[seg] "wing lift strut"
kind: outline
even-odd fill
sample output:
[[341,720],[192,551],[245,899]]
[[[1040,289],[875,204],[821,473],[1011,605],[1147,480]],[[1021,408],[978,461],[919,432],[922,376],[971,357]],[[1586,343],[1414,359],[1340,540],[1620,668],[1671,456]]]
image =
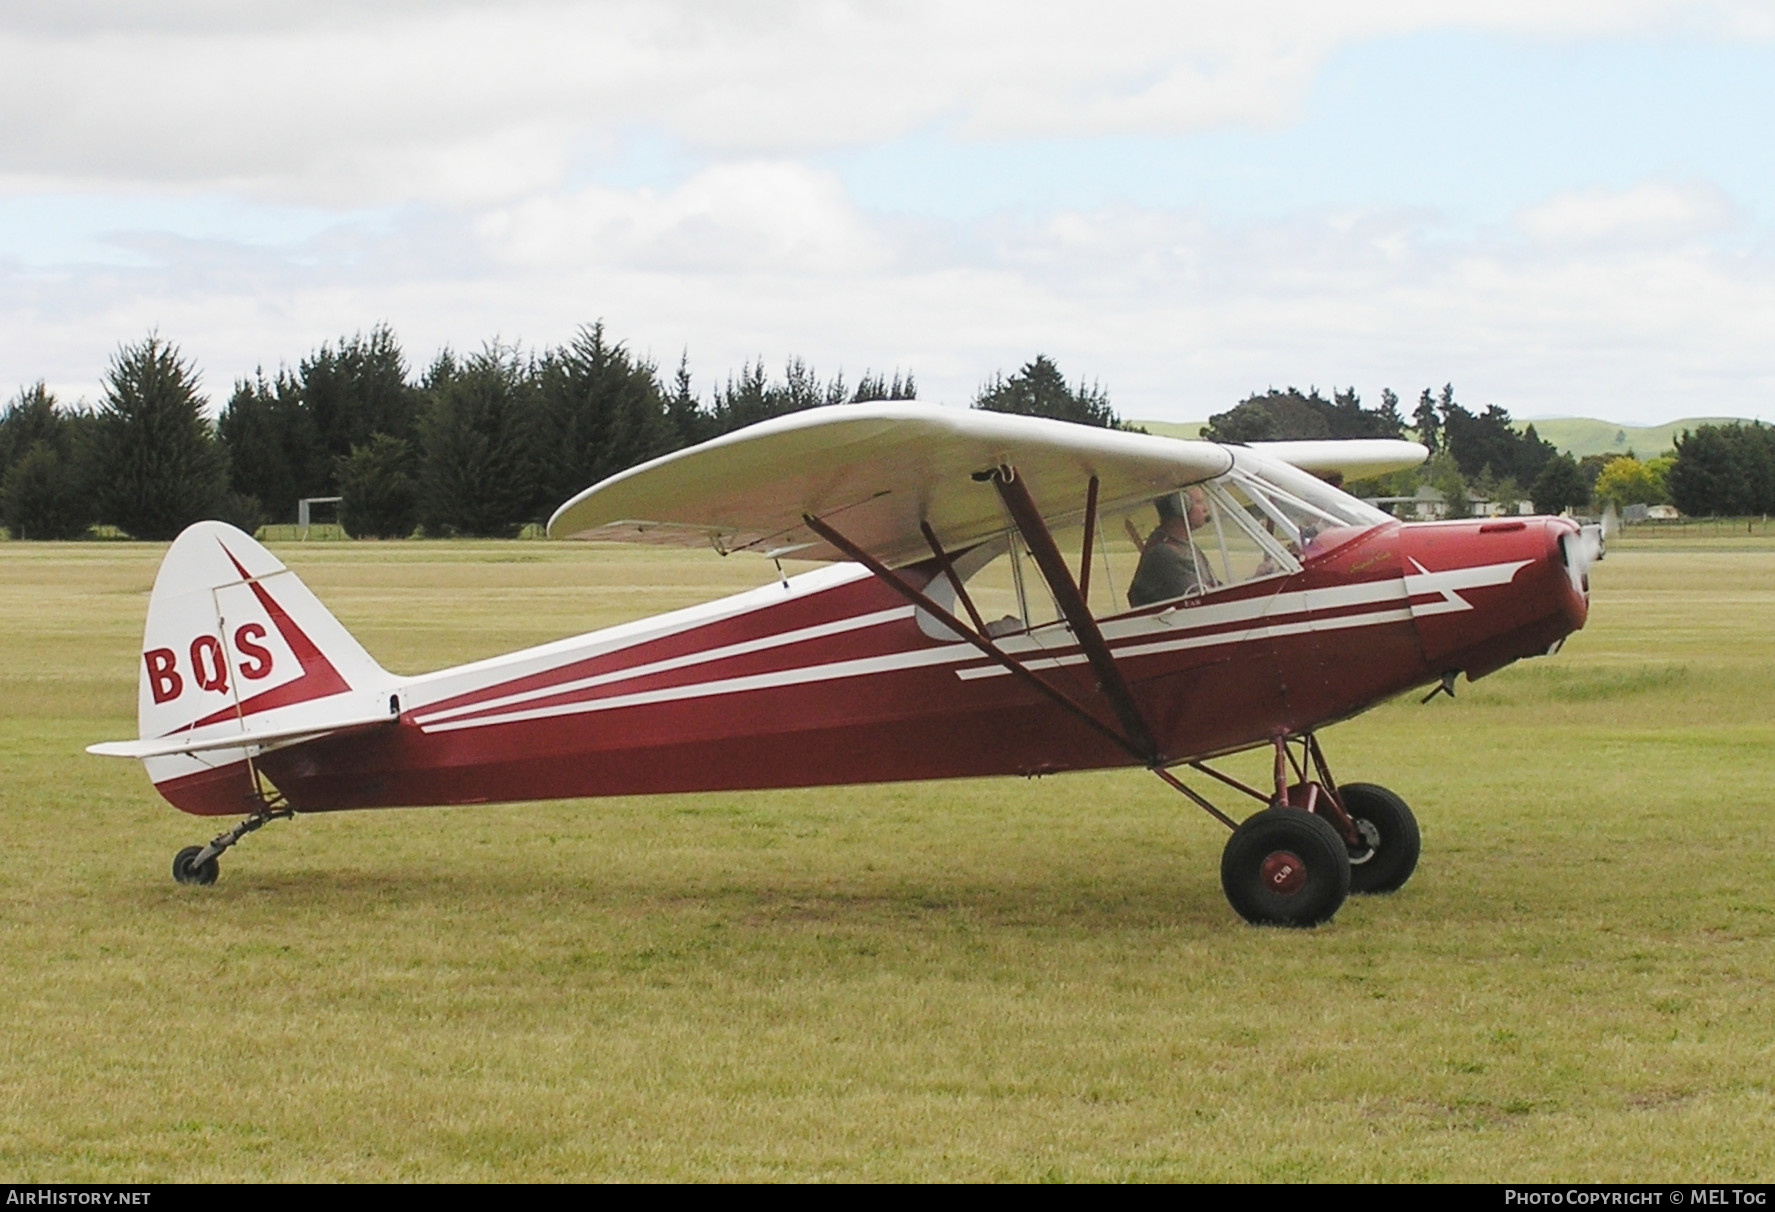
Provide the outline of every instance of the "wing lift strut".
[[[1087,603],[1092,541],[1095,536],[1099,481],[1093,476],[1088,484],[1080,576],[1076,582],[1022,479],[1006,464],[975,476],[994,485],[1089,665],[1112,719],[994,643],[941,542],[928,523],[921,524],[924,537],[972,622],[972,628],[820,518],[805,514],[802,521],[817,535],[958,636],[1127,754],[1230,830],[1240,824],[1171,772],[1172,761],[1162,752]],[[1274,737],[1276,790],[1273,797],[1194,760],[1188,766],[1266,804],[1290,803],[1324,815],[1348,840],[1356,841],[1356,829],[1344,809],[1316,741],[1310,734],[1300,738],[1301,756],[1297,759],[1288,747],[1288,735]],[[1321,778],[1310,782],[1306,773],[1309,762]]]

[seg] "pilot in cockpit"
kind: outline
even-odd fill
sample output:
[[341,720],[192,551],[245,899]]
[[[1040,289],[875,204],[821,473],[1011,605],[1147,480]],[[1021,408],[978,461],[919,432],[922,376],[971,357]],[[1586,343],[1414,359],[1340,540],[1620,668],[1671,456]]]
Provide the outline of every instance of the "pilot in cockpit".
[[1159,524],[1144,544],[1140,560],[1128,591],[1129,606],[1134,607],[1184,596],[1218,586],[1207,559],[1193,541],[1192,534],[1208,522],[1210,507],[1207,494],[1199,485],[1178,493],[1168,494],[1153,501],[1159,516]]

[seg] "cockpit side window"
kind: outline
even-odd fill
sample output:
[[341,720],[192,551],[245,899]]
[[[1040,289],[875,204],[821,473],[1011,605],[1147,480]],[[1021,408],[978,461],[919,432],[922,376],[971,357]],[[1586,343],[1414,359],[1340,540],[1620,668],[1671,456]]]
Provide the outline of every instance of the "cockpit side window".
[[[953,557],[951,563],[985,625],[985,635],[995,638],[1022,633],[1060,619],[1060,610],[1019,533],[1008,531]],[[926,588],[927,595],[971,628],[971,619],[948,577],[939,572]],[[949,638],[949,631],[935,618],[920,610],[917,615],[919,627],[932,637]]]
[[[1185,601],[1255,580],[1300,572],[1303,560],[1389,519],[1377,511],[1294,468],[1243,459],[1227,474],[1168,494],[1105,509],[1097,518],[1088,577],[1082,576],[1083,526],[1059,527],[1052,536],[1075,579],[1083,580],[1090,611],[1099,618],[1166,601]],[[1033,632],[1059,620],[1061,612],[1020,535],[1011,528],[952,559],[990,637]],[[940,573],[926,586],[928,595],[971,628],[973,624],[948,578]],[[933,637],[952,638],[942,623],[920,610],[919,626]]]
[[[1138,560],[1127,582],[1126,601],[1129,608],[1200,595],[1260,577],[1298,570],[1298,563],[1254,519],[1260,507],[1243,485],[1223,478],[1167,495],[1123,515],[1122,526],[1138,546]],[[1159,522],[1142,540],[1140,527],[1133,519],[1147,512]]]

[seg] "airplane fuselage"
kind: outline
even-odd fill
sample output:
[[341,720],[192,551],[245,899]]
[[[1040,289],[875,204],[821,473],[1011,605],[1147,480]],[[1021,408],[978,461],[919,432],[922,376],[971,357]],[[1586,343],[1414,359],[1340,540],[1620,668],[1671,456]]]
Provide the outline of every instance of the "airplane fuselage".
[[[396,723],[264,752],[257,762],[294,808],[303,811],[839,784],[1081,770],[1134,764],[1129,754],[944,628],[866,570],[846,563],[690,609],[401,682]],[[1104,618],[1099,625],[1167,762],[1213,756],[1320,727],[1455,671],[1478,677],[1514,660],[1546,652],[1586,620],[1588,588],[1566,570],[1560,540],[1578,529],[1560,518],[1378,525],[1284,577],[1273,577]],[[1064,622],[997,640],[1006,652],[1082,701],[1096,694],[1090,667]],[[236,814],[246,793],[244,766],[232,765],[159,783],[160,792],[188,813]],[[909,582],[929,582],[934,564],[904,570]]]

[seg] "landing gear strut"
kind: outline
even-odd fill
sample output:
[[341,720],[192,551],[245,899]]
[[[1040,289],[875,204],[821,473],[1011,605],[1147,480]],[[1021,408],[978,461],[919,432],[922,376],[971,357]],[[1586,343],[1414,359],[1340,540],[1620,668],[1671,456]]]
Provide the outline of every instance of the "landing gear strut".
[[1267,806],[1239,824],[1179,780],[1171,770],[1154,769],[1159,776],[1234,831],[1222,856],[1222,887],[1234,909],[1250,923],[1310,927],[1330,920],[1349,894],[1395,892],[1411,877],[1419,858],[1420,837],[1415,817],[1401,798],[1385,788],[1363,783],[1337,785],[1314,735],[1298,737],[1298,757],[1286,737],[1275,738],[1274,791],[1265,793],[1196,760],[1188,766]]
[[236,826],[214,838],[207,845],[185,847],[174,856],[171,875],[178,884],[207,886],[215,883],[219,873],[219,856],[245,837],[271,821],[290,818],[295,814],[280,794],[260,777],[256,764],[249,763],[255,789],[249,799],[255,806],[252,812]]
[[[1261,801],[1268,808],[1241,825],[1183,782],[1174,772],[1088,605],[1087,588],[1099,486],[1096,476],[1088,481],[1079,579],[1075,581],[1028,489],[1010,464],[973,473],[975,481],[992,482],[1081,650],[1096,683],[1096,698],[1080,697],[1071,686],[1053,680],[995,643],[929,521],[920,524],[935,561],[973,622],[972,627],[822,519],[807,512],[801,519],[808,529],[1032,689],[1113,744],[1234,831],[1222,861],[1223,886],[1235,909],[1250,922],[1309,927],[1330,919],[1351,891],[1390,891],[1404,883],[1417,859],[1416,827],[1402,801],[1381,789],[1357,785],[1369,793],[1356,799],[1362,815],[1346,804],[1310,731],[1298,737],[1299,758],[1290,749],[1288,735],[1275,736],[1275,794],[1254,790],[1196,760],[1189,766]],[[1352,866],[1374,867],[1357,880]]]

